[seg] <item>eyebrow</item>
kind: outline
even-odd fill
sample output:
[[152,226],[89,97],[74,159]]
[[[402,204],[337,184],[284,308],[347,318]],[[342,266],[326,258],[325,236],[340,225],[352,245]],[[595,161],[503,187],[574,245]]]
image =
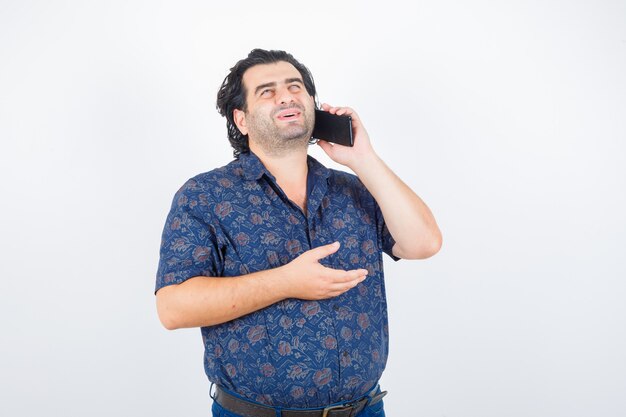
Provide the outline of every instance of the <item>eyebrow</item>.
[[[276,87],[277,83],[275,82],[271,82],[263,84],[262,84],[258,86],[255,88],[255,92],[254,94],[256,95],[262,90],[268,87]],[[297,82],[303,85],[304,84],[301,78],[297,77],[294,78],[288,78],[284,80],[285,85],[286,84],[290,84],[296,82]]]

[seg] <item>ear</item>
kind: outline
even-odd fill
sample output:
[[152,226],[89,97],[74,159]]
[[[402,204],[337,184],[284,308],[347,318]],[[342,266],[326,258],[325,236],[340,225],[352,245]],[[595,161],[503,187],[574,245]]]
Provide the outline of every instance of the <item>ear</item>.
[[233,118],[235,123],[237,127],[243,135],[247,135],[248,133],[245,116],[245,112],[241,110],[237,109],[233,110]]

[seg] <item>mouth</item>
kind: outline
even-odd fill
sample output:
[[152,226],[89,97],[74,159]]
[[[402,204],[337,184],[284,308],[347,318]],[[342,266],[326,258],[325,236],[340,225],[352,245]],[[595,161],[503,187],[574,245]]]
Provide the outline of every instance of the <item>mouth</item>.
[[276,115],[276,118],[281,121],[290,121],[297,120],[301,115],[301,111],[297,109],[293,108],[289,108],[281,111]]

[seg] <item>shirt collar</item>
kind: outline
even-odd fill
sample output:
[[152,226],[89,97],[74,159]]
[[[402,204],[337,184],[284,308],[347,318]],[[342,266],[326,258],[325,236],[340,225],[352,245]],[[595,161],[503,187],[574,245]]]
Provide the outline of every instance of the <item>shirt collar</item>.
[[[256,154],[255,155],[252,151],[239,154],[239,160],[243,171],[244,177],[248,180],[258,180],[265,174],[271,179],[275,181],[274,177],[263,164]],[[330,175],[330,170],[323,165],[314,158],[309,155],[307,157],[307,161],[309,172],[309,176],[315,176],[315,182],[321,179],[327,179]]]
[[307,161],[308,166],[307,187],[307,218],[312,218],[319,208],[328,189],[328,179],[331,173],[331,171],[309,155]]
[[243,153],[239,154],[239,159],[243,173],[244,177],[248,180],[257,180],[261,178],[264,173],[269,177],[273,179],[274,178],[271,174],[266,168],[257,156],[251,151]]
[[314,158],[308,154],[307,159],[308,169],[309,173],[309,177],[314,176],[316,181],[322,179],[326,180],[330,175],[330,170],[319,162]]

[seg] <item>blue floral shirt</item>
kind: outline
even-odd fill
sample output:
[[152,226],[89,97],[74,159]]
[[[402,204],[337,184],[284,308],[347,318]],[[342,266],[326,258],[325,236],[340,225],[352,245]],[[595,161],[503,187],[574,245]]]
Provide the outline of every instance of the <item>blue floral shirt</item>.
[[290,201],[255,154],[243,153],[227,165],[188,180],[176,194],[163,232],[155,290],[198,276],[230,277],[278,267],[287,263],[309,249],[339,241],[342,245],[336,253],[319,261],[325,266],[347,270],[364,268],[370,271],[365,281],[338,297],[317,301],[287,299],[260,310],[223,324],[200,328],[205,349],[204,366],[209,380],[254,401],[276,406],[317,407],[362,396],[378,381],[386,364],[388,348],[388,327],[382,252],[389,254],[394,243],[375,200],[356,176],[324,167],[312,157],[308,156],[307,214]]

